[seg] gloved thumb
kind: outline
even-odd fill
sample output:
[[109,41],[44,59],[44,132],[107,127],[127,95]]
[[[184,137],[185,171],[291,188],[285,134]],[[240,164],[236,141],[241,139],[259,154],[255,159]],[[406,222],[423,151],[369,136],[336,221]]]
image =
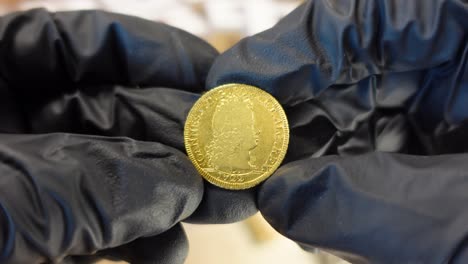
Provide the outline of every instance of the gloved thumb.
[[104,249],[115,248],[143,237],[154,237],[164,233],[193,213],[200,203],[203,193],[203,182],[184,153],[173,148],[157,143],[135,141],[127,138],[114,138],[55,133],[43,135],[0,135],[0,237],[0,262],[19,263],[59,262],[67,256],[92,254]]
[[259,209],[268,221],[281,233],[297,242],[306,249],[314,247],[327,250],[354,263],[460,263],[468,251],[467,239],[468,235],[468,212],[465,208],[468,200],[468,154],[433,156],[414,156],[385,153],[372,153],[367,155],[349,157],[329,156],[321,158],[311,158],[291,163],[282,167],[268,180],[260,188],[258,199]]

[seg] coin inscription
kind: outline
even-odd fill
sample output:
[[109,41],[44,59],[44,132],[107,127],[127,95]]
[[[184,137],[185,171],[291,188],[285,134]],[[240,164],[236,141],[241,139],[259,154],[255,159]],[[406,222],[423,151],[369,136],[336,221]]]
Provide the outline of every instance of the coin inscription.
[[280,165],[285,155],[289,140],[289,128],[285,113],[278,102],[268,93],[258,88],[242,84],[227,84],[209,91],[198,100],[190,111],[184,129],[185,146],[190,159],[202,176],[210,182],[220,187],[231,189],[245,189],[255,186],[270,176]]

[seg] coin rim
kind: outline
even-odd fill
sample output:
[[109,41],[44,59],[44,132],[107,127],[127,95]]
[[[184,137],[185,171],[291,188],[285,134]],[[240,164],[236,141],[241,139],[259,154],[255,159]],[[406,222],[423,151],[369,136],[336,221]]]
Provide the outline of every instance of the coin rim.
[[[225,84],[214,88],[203,94],[195,103],[188,113],[184,127],[184,144],[189,158],[200,174],[209,182],[219,187],[226,188],[224,189],[239,190],[248,189],[254,187],[268,178],[276,171],[283,161],[288,148],[290,133],[288,121],[284,110],[279,102],[269,93],[257,87],[250,85],[234,83],[229,84]],[[206,97],[220,89],[229,89],[236,88],[241,87],[249,89],[255,92],[271,98],[275,106],[278,111],[283,124],[283,128],[285,133],[282,146],[282,150],[278,156],[277,160],[271,168],[271,169],[260,176],[247,182],[239,183],[232,183],[224,181],[212,176],[199,165],[188,143],[189,136],[188,127],[191,122],[190,120],[194,117],[195,113],[200,107],[204,97]]]

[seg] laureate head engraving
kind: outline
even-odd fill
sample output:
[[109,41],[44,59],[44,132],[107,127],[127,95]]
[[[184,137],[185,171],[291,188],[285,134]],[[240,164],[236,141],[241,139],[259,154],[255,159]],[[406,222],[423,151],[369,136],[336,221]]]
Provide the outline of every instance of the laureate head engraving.
[[209,169],[228,173],[239,174],[250,172],[256,168],[255,162],[256,158],[252,151],[258,146],[259,134],[256,130],[256,119],[251,99],[246,97],[229,94],[225,94],[219,101],[214,111],[211,123],[211,128],[212,132],[211,139],[205,150],[209,158],[207,162]]

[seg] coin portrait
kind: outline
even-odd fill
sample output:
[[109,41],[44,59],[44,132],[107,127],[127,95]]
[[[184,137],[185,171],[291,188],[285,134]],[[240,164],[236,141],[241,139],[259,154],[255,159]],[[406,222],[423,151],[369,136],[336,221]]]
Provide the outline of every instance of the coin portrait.
[[206,148],[208,170],[217,170],[229,173],[236,171],[250,171],[255,165],[250,161],[255,160],[252,151],[257,146],[258,140],[258,136],[255,129],[255,117],[252,102],[248,98],[241,100],[235,98],[227,99],[223,98],[217,105],[214,112],[211,124],[212,133],[212,137]]
[[256,87],[240,84],[229,84],[210,90],[199,99],[190,111],[185,125],[184,136],[186,149],[190,159],[202,176],[210,182],[220,187],[231,189],[246,189],[254,186],[270,176],[281,163],[285,155],[289,139],[289,129],[285,113],[279,104],[271,95]]

